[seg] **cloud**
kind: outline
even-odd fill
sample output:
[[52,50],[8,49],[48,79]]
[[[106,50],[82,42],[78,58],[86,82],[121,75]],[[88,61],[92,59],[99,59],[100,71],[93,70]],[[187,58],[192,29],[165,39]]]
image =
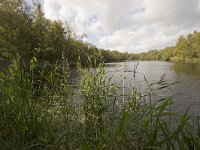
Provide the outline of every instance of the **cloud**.
[[64,22],[67,21],[76,27],[78,33],[86,33],[88,36],[88,41],[96,45],[100,48],[109,49],[114,49],[136,53],[149,50],[149,49],[162,48],[174,44],[180,35],[185,35],[195,30],[199,30],[200,19],[200,0],[168,0],[164,1],[156,0],[107,0],[100,0],[96,1],[92,0],[44,0],[44,5],[43,5],[46,17],[52,19],[58,19]]

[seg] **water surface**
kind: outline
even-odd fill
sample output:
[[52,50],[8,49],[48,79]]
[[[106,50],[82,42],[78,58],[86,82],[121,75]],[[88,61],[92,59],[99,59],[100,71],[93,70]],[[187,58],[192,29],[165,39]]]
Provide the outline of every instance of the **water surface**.
[[127,91],[129,86],[134,86],[144,91],[148,87],[146,82],[144,78],[145,77],[149,84],[153,83],[160,80],[160,78],[164,75],[166,81],[170,83],[178,82],[160,93],[161,96],[173,96],[174,105],[172,106],[174,110],[180,113],[184,113],[191,104],[190,114],[196,115],[200,115],[200,64],[194,64],[178,63],[158,61],[142,61],[140,62],[131,62],[113,63],[107,64],[106,69],[108,76],[113,76],[113,82],[117,84],[122,84],[120,80],[124,79],[124,84]]

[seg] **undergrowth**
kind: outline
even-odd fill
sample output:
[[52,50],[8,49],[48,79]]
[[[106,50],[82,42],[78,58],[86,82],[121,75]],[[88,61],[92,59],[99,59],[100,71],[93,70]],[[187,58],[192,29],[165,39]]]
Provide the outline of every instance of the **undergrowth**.
[[[149,88],[148,94],[143,94],[134,87],[132,87],[131,94],[127,95],[123,95],[126,99],[126,103],[119,103],[118,87],[112,83],[112,78],[107,78],[105,70],[102,64],[96,68],[91,68],[85,69],[78,65],[78,69],[80,76],[80,81],[73,84],[79,84],[75,87],[69,82],[68,75],[69,70],[63,64],[50,66],[39,66],[36,58],[34,56],[30,63],[30,68],[25,70],[19,64],[18,59],[6,70],[0,72],[0,149],[5,150],[9,149],[26,150],[44,149],[53,150],[78,149],[82,150],[105,149],[115,150],[130,149],[140,150],[147,149],[200,149],[200,124],[198,118],[192,121],[187,113],[180,115],[171,111],[170,106],[172,103],[172,97],[168,97],[159,99],[153,94],[154,90],[151,87],[156,85],[158,91],[170,85],[162,78],[157,82],[153,84],[148,84]],[[173,126],[171,122],[173,119]]]

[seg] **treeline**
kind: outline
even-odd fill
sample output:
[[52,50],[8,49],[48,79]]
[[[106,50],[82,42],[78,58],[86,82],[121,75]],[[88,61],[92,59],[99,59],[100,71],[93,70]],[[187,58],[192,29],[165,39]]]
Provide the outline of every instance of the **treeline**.
[[88,62],[93,63],[97,63],[101,61],[107,62],[116,61],[123,61],[133,57],[131,54],[125,53],[121,53],[117,51],[111,51],[107,50],[99,49],[92,45],[88,43],[83,42],[82,39],[85,35],[81,36],[77,38],[75,31],[68,23],[64,23],[60,21],[52,21],[46,18],[45,17],[40,4],[36,2],[32,7],[23,0],[1,0],[0,7],[0,54],[1,52],[0,59],[1,64],[7,64],[15,58],[19,56],[21,64],[26,66],[34,55],[37,55],[37,59],[43,62],[53,63],[57,62],[61,62],[65,60],[72,66],[76,64],[78,61],[85,66]]
[[180,36],[175,45],[175,46],[166,47],[166,48],[159,50],[151,50],[145,53],[138,54],[139,59],[142,60],[157,60],[170,61],[181,62],[196,63],[200,63],[200,32],[194,31],[195,32],[188,34],[185,38],[184,36]]

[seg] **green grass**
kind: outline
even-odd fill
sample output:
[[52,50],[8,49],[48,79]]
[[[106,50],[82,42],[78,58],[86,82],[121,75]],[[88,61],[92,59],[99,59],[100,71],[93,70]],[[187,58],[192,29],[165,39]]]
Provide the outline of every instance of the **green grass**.
[[113,79],[106,76],[105,68],[101,64],[97,69],[93,68],[83,69],[79,64],[80,81],[75,89],[68,81],[68,71],[63,64],[59,65],[55,65],[50,68],[46,66],[42,67],[37,66],[37,60],[33,58],[29,69],[25,71],[18,64],[18,59],[8,70],[0,72],[0,149],[5,150],[10,149],[25,150],[46,149],[50,150],[79,149],[83,150],[104,149],[122,150],[123,149],[134,149],[138,150],[143,149],[200,149],[200,126],[199,119],[192,119],[187,113],[180,115],[171,111],[170,106],[172,102],[172,98],[157,99],[154,93],[154,89],[150,87],[157,85],[156,91],[160,90],[170,85],[162,76],[159,82],[152,84],[148,84],[149,88],[149,92],[145,94],[133,87],[130,95],[123,95],[127,102],[122,104],[118,101],[119,98],[118,93],[119,87],[111,83]]

